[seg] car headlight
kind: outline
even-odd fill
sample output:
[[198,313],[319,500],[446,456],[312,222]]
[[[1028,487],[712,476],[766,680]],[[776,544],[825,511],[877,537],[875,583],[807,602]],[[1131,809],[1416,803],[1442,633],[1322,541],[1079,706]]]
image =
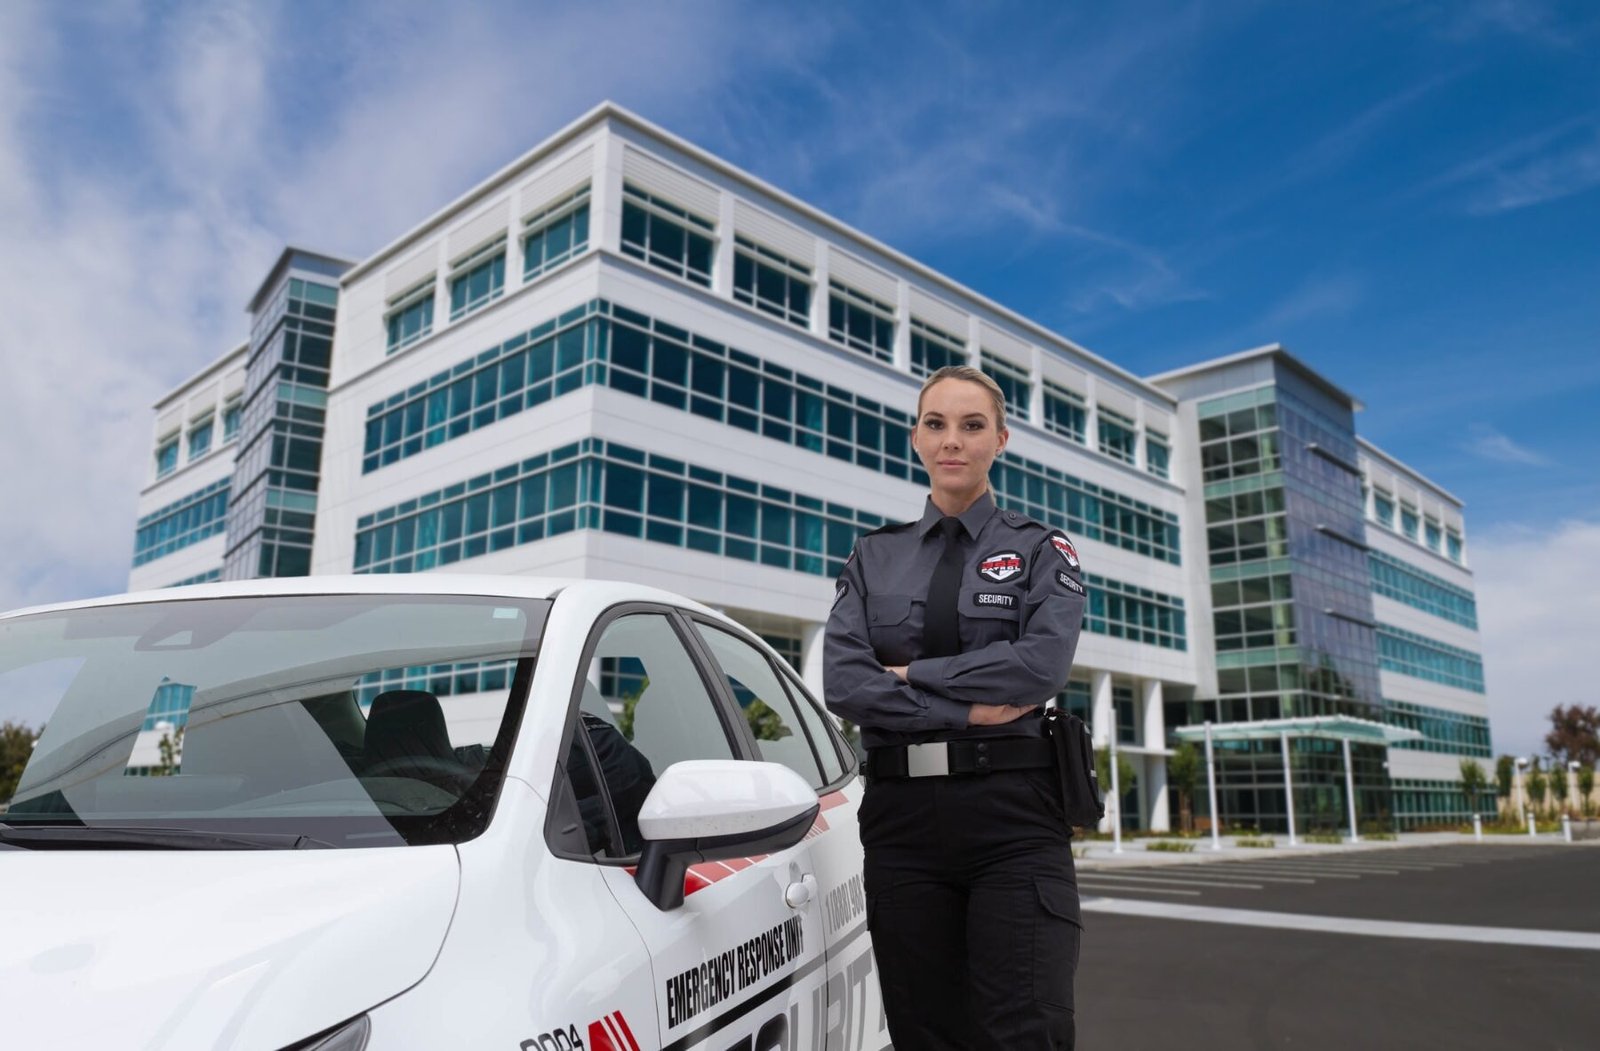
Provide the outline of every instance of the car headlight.
[[370,1022],[367,1016],[363,1015],[331,1030],[317,1035],[283,1049],[283,1051],[365,1051],[370,1033]]

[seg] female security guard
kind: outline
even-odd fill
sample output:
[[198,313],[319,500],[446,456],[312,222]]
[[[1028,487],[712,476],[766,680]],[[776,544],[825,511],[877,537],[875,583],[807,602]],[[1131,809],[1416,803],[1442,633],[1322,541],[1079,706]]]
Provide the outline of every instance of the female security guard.
[[983,372],[964,366],[939,369],[923,385],[911,441],[932,482],[921,519],[863,535],[839,579],[825,638],[825,693],[828,708],[862,727],[868,784],[860,815],[870,927],[893,1044],[904,1049],[1057,1049],[1074,1047],[1073,980],[1079,949],[1080,915],[1070,842],[1039,707],[1066,686],[1086,602],[1076,550],[1066,536],[1018,512],[997,509],[987,482],[990,465],[1007,444],[1003,392]]

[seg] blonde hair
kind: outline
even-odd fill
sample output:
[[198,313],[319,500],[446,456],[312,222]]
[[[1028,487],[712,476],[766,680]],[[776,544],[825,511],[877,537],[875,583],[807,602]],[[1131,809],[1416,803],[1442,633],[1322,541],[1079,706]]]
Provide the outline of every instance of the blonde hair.
[[927,377],[919,392],[917,404],[917,416],[920,423],[921,407],[926,394],[933,386],[945,380],[961,380],[978,384],[988,392],[995,410],[997,430],[1004,430],[1006,426],[1006,412],[1005,395],[994,379],[979,369],[965,365],[953,365],[940,368]]

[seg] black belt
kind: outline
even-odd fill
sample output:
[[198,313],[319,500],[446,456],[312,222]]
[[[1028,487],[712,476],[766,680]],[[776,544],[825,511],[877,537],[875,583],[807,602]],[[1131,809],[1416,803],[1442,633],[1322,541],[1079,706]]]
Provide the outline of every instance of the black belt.
[[864,771],[869,778],[902,778],[978,774],[1024,769],[1047,768],[1053,766],[1053,750],[1049,741],[1041,738],[993,738],[977,740],[960,740],[905,746],[886,746],[868,750]]

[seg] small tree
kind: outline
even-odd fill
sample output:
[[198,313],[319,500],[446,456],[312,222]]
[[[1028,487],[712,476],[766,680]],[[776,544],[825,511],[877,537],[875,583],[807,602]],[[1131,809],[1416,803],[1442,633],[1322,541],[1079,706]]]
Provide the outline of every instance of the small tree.
[[1532,809],[1536,812],[1542,809],[1549,782],[1546,775],[1541,766],[1539,759],[1535,758],[1532,762],[1527,777],[1526,784],[1529,797],[1533,804]]
[[0,804],[8,803],[15,790],[31,755],[38,734],[25,725],[7,721],[0,724]]
[[[1136,774],[1133,766],[1126,754],[1119,751],[1117,757],[1118,789],[1124,796],[1135,788]],[[1102,792],[1109,796],[1111,792],[1109,746],[1096,750],[1096,767]],[[1121,821],[1121,799],[1116,801],[1117,820]]]
[[184,729],[180,727],[173,732],[164,732],[158,743],[160,762],[152,771],[152,776],[172,776],[179,772],[182,760],[182,744]]
[[1168,761],[1168,777],[1179,797],[1180,815],[1180,829],[1185,832],[1193,832],[1193,797],[1198,785],[1202,768],[1202,762],[1199,751],[1193,743],[1185,741],[1180,744]]
[[1487,783],[1487,776],[1481,765],[1473,759],[1462,758],[1459,765],[1462,789],[1466,798],[1468,810],[1474,813],[1478,811],[1480,797]]
[[1549,777],[1549,790],[1551,798],[1551,806],[1553,810],[1559,811],[1565,807],[1569,790],[1568,770],[1558,761],[1553,761]]
[[1591,765],[1600,760],[1600,708],[1593,706],[1582,707],[1574,704],[1566,707],[1556,706],[1549,715],[1552,729],[1546,734],[1545,743],[1553,758],[1559,762],[1576,761],[1584,765]]
[[1503,811],[1510,806],[1510,798],[1514,782],[1515,770],[1515,763],[1514,758],[1508,755],[1502,755],[1496,758],[1495,769],[1495,788],[1498,799],[1498,809]]
[[1580,803],[1583,816],[1592,817],[1595,811],[1595,804],[1592,798],[1595,780],[1595,768],[1591,765],[1580,766],[1577,778],[1580,796]]

